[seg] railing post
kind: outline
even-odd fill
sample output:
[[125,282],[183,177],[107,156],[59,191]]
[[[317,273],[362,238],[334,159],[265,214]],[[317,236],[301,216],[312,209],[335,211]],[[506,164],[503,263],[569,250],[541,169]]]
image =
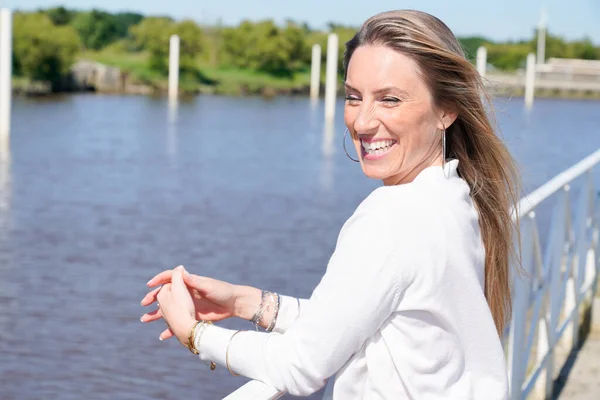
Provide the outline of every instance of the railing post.
[[[525,354],[525,324],[527,317],[527,311],[529,304],[529,299],[530,283],[527,277],[515,274],[513,280],[513,308],[508,357],[509,368],[510,398],[513,400],[521,399],[522,395],[522,388],[525,377],[528,354]],[[535,213],[529,213],[522,221],[521,225],[523,229],[522,240],[522,265],[525,273],[530,273],[533,256],[533,247],[531,231],[531,227]]]
[[562,275],[562,268],[565,252],[566,224],[567,220],[568,206],[569,186],[565,185],[560,193],[555,207],[551,232],[550,241],[548,245],[548,256],[545,258],[549,269],[549,283],[550,285],[548,293],[549,308],[548,315],[548,339],[549,345],[547,363],[546,361],[545,388],[545,397],[549,397],[552,393],[555,365],[555,349],[557,342],[557,331],[559,324],[559,319],[564,297],[561,289]]

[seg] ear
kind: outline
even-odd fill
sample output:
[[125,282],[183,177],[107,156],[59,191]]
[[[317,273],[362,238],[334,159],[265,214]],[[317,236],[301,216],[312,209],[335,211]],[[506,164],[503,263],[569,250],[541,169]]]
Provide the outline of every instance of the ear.
[[458,115],[456,112],[444,111],[443,110],[439,116],[438,129],[441,130],[448,129],[454,122],[457,119]]

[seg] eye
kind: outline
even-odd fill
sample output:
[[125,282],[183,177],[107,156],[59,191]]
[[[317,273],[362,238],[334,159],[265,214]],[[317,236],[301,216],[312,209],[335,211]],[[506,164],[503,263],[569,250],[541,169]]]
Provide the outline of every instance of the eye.
[[382,99],[383,102],[390,105],[399,103],[401,100],[397,98],[393,97],[386,97]]
[[345,100],[349,102],[349,104],[355,104],[360,101],[360,98],[357,97],[353,95],[346,95]]

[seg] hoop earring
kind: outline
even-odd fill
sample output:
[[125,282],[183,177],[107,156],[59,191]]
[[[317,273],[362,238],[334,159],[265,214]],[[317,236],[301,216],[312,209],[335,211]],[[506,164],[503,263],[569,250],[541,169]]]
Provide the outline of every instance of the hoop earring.
[[352,158],[349,154],[346,148],[345,142],[347,134],[349,131],[347,127],[344,133],[343,140],[343,148],[347,157],[351,160],[355,162],[359,162],[359,160]]
[[446,178],[449,178],[449,173],[446,168],[447,163],[446,162],[446,129],[442,129],[442,165],[443,173]]

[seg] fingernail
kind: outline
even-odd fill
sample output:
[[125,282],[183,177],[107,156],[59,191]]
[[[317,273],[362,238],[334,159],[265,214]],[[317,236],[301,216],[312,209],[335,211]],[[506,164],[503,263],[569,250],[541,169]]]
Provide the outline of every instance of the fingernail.
[[162,341],[163,341],[163,338],[159,336],[159,340]]
[[146,284],[148,286],[152,280],[153,279],[149,280]]
[[139,319],[141,320],[139,321],[144,322],[143,318],[143,317]]

